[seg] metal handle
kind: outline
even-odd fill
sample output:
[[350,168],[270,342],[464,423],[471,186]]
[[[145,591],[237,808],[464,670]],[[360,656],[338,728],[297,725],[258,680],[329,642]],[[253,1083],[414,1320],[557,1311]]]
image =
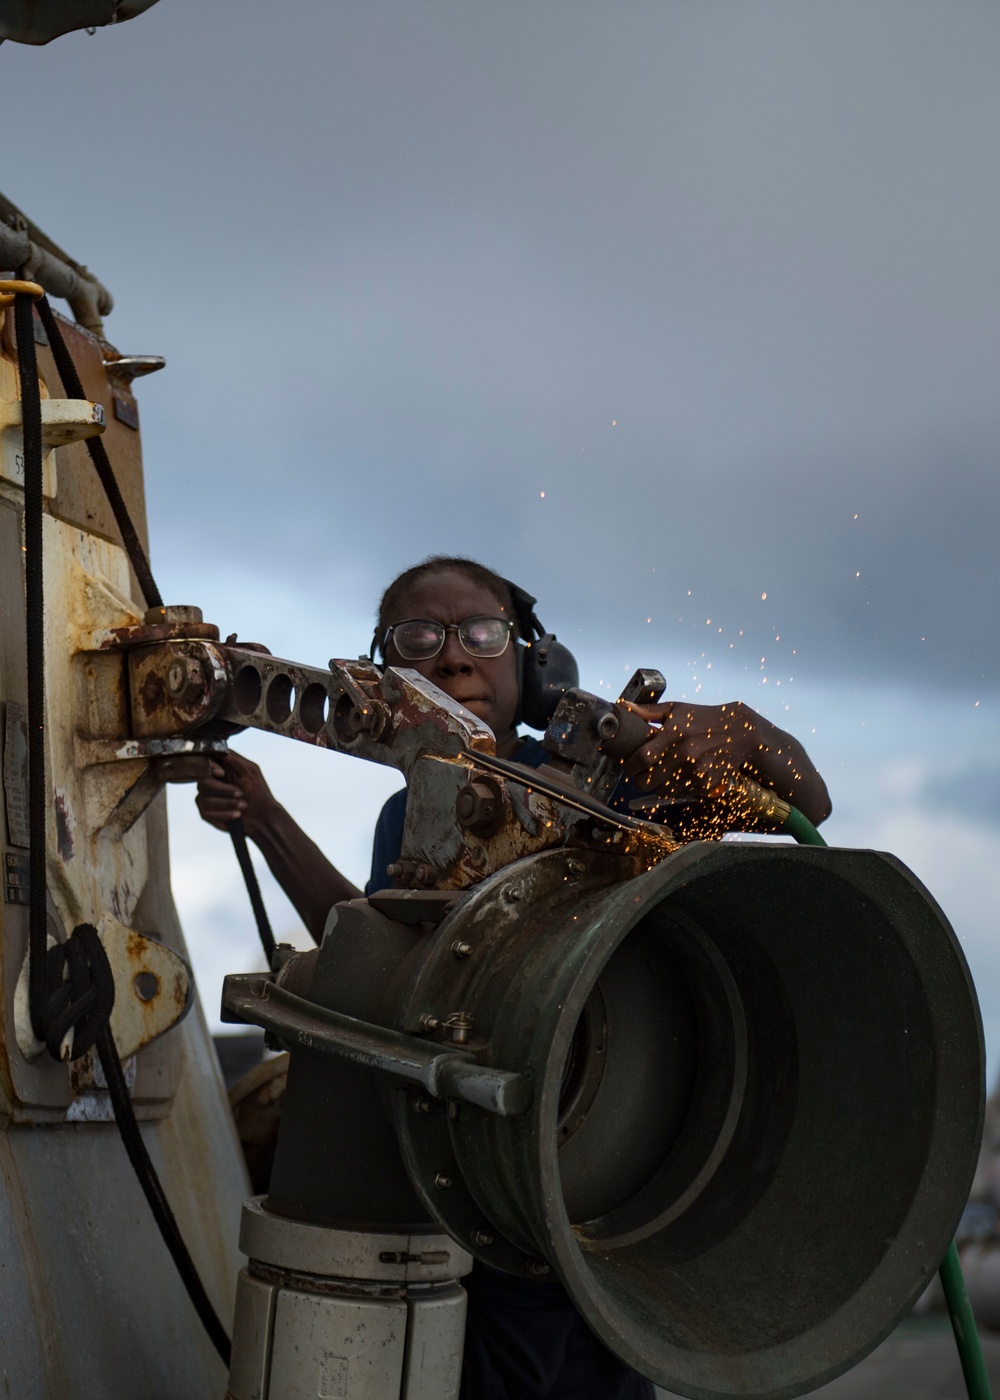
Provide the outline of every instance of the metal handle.
[[431,1097],[460,1100],[504,1117],[520,1115],[531,1105],[532,1089],[523,1075],[481,1065],[472,1052],[427,1043],[416,1037],[341,1014],[299,997],[260,974],[234,974],[223,979],[223,1019],[259,1025],[288,1044],[328,1054],[332,1057],[421,1086]]

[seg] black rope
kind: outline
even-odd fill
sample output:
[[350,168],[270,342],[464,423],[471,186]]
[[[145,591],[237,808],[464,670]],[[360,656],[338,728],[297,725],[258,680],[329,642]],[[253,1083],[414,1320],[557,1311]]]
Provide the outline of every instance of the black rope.
[[24,471],[24,498],[29,800],[29,1015],[37,1039],[46,1040],[47,1005],[46,804],[45,757],[43,526],[41,401],[35,348],[32,299],[26,292],[15,295],[14,314],[18,353],[22,415]]
[[[162,598],[155,582],[143,547],[122,496],[103,442],[100,436],[86,439],[86,445],[121,534],[123,544],[137,578],[148,608],[163,607]],[[45,297],[38,302],[39,316],[45,328],[56,365],[65,392],[71,398],[82,399],[86,398],[78,373],[57,321]]]
[[163,1238],[191,1300],[212,1343],[228,1369],[231,1357],[230,1340],[209,1298],[185,1243],[141,1134],[113,1036],[107,1023],[97,1037],[96,1044],[122,1142]]
[[[48,951],[46,893],[46,783],[44,741],[44,612],[42,454],[41,410],[31,296],[18,292],[14,307],[21,395],[24,455],[26,620],[28,676],[29,824],[29,1012],[34,1033],[57,1061],[62,1058],[62,1041],[72,1032],[71,1058],[77,1058],[96,1044],[121,1139],[159,1229],[206,1332],[225,1364],[229,1366],[231,1345],[197,1273],[142,1138],[109,1024],[115,996],[114,981],[106,951],[93,924],[79,924],[65,942]],[[78,379],[62,379],[68,393],[82,397]]]
[[276,945],[272,929],[268,918],[255,872],[250,858],[244,826],[241,818],[237,818],[230,822],[228,828],[231,836],[233,847],[242,872],[268,966],[271,967]]

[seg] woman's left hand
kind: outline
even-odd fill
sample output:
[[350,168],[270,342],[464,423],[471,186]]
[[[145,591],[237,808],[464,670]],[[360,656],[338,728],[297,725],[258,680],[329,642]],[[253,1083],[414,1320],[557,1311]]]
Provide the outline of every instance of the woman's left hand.
[[735,702],[714,706],[673,702],[653,705],[631,705],[631,709],[656,728],[624,763],[624,774],[650,793],[660,793],[676,798],[704,796],[714,791],[730,776],[742,771],[798,808],[816,825],[830,815],[831,805],[825,783],[799,742],[743,703]]
[[667,793],[677,797],[694,794],[703,795],[718,787],[730,774],[755,767],[753,760],[759,756],[762,746],[756,722],[760,717],[739,702],[714,706],[672,702],[663,704],[631,705],[631,709],[652,725],[658,726],[650,736],[624,763],[624,773],[650,791]]

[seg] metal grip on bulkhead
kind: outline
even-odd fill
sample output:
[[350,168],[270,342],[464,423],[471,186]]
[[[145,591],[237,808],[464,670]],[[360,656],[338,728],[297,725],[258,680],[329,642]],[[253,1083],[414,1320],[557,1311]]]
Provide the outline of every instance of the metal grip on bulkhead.
[[520,1075],[531,1087],[530,1104],[514,1117],[434,1098],[303,1048],[294,1050],[268,1208],[300,1219],[423,1227],[436,1220],[467,1250],[498,1267],[528,1276],[559,1276],[591,1328],[614,1352],[671,1391],[694,1397],[786,1397],[805,1392],[850,1367],[891,1329],[931,1279],[956,1227],[975,1169],[985,1097],[982,1034],[972,982],[954,934],[933,900],[898,860],[878,853],[758,844],[692,844],[630,879],[612,852],[550,851],[519,861],[419,923],[407,912],[408,891],[393,891],[345,906],[318,956],[309,994],[314,1001],[430,1040],[459,1042],[485,1065]]

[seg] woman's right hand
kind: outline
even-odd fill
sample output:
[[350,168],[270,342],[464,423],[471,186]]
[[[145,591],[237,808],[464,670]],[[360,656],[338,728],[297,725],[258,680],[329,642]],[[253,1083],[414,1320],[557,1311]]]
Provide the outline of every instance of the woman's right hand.
[[198,782],[196,804],[202,819],[221,830],[228,830],[230,822],[242,817],[247,836],[254,836],[266,819],[268,812],[277,805],[258,765],[236,753],[230,752],[212,759],[211,777]]

